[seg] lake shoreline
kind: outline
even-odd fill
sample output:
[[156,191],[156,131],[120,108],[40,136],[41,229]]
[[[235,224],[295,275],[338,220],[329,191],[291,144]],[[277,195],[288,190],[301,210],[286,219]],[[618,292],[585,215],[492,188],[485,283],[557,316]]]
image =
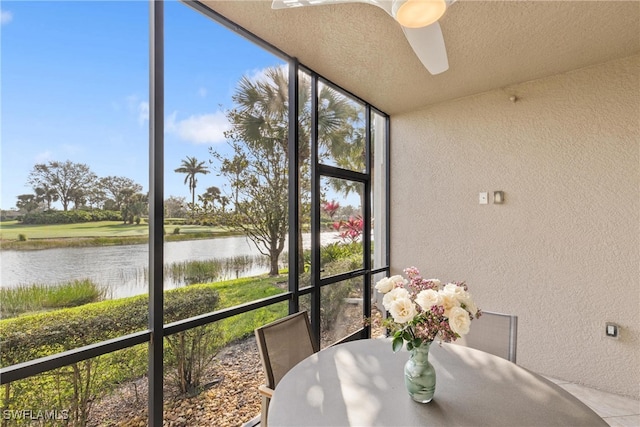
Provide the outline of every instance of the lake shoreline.
[[[115,236],[93,237],[67,237],[45,238],[34,238],[23,241],[15,240],[0,240],[0,252],[3,250],[10,250],[27,251],[62,248],[109,246],[132,245],[146,244],[149,240],[148,235],[142,236]],[[170,234],[164,235],[164,241],[169,242],[195,240],[213,239],[221,237],[242,236],[242,233],[230,231],[222,231],[218,232],[198,233]]]

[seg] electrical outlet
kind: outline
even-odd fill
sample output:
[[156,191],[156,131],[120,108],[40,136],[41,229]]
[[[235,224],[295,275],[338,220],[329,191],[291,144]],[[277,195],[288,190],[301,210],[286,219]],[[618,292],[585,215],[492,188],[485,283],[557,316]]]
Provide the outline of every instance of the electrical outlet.
[[605,329],[606,336],[613,338],[618,338],[619,329],[617,324],[609,322],[607,322],[606,325],[606,331]]

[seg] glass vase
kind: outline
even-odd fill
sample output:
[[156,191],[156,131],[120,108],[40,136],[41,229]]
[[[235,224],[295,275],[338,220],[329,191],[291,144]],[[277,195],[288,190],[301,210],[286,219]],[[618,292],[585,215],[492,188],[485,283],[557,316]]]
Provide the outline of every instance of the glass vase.
[[421,403],[427,403],[431,401],[435,393],[436,381],[436,373],[434,368],[428,360],[430,346],[432,342],[424,342],[423,344],[411,350],[411,355],[404,368],[404,372],[405,384],[408,392],[412,399]]

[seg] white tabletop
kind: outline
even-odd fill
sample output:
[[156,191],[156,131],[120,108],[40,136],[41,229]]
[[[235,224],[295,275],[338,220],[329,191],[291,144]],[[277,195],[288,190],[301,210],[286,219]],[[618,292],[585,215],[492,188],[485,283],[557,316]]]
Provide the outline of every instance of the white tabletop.
[[509,426],[607,426],[606,422],[588,407],[557,385],[504,359],[474,349],[452,344],[432,344],[429,359],[436,369],[437,381],[434,399],[428,404],[415,403],[405,390],[403,368],[410,354],[404,350],[393,354],[389,340],[371,339],[350,342],[330,347],[302,361],[287,373],[277,386],[269,408],[268,425],[272,427],[337,426]]

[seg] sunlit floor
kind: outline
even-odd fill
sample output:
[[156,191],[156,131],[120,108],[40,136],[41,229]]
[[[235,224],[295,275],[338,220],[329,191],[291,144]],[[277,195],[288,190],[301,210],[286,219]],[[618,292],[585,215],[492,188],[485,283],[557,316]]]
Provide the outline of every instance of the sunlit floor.
[[590,388],[558,379],[547,377],[550,380],[554,382],[575,396],[592,409],[607,422],[610,426],[621,427],[640,427],[640,401]]

